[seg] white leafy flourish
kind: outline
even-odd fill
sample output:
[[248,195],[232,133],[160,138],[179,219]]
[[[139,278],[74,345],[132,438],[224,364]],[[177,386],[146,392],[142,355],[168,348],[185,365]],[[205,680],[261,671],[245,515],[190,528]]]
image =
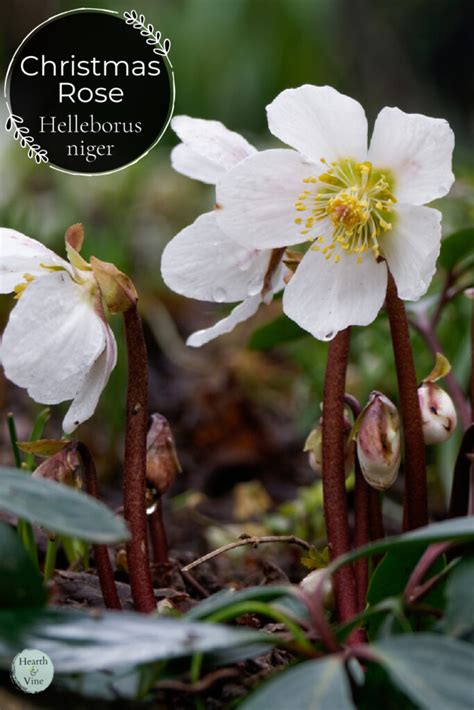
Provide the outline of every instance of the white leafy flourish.
[[133,26],[133,28],[140,31],[141,36],[146,37],[146,43],[150,45],[154,45],[153,52],[158,55],[165,57],[169,54],[171,47],[171,42],[168,38],[161,40],[161,31],[155,31],[154,26],[150,23],[146,23],[145,17],[143,14],[139,14],[134,10],[123,12],[126,24]]
[[28,152],[28,158],[34,159],[37,164],[45,163],[49,162],[47,151],[38,144],[34,142],[33,136],[29,135],[29,128],[25,126],[23,118],[15,114],[10,113],[6,121],[5,126],[6,131],[9,132],[13,131],[13,139],[19,141],[22,148],[27,148]]

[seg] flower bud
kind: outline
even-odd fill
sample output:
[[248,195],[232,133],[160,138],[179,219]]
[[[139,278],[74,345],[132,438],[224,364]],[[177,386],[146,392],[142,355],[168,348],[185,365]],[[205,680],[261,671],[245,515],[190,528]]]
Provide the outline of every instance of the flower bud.
[[367,483],[378,490],[384,491],[390,487],[396,479],[400,464],[400,421],[397,409],[389,399],[379,392],[371,392],[368,404],[361,414],[357,434],[357,451],[362,473]]
[[322,426],[318,425],[311,431],[306,440],[303,451],[308,453],[309,464],[311,468],[318,476],[322,476]]
[[302,590],[309,595],[313,596],[323,577],[325,578],[322,582],[323,587],[322,592],[322,600],[324,608],[331,611],[335,606],[335,600],[332,580],[324,568],[314,570],[302,579],[299,585]]
[[44,478],[77,488],[82,488],[81,464],[77,449],[75,442],[68,442],[61,450],[48,458],[37,467],[32,476],[38,478]]
[[[322,476],[322,426],[320,423],[311,431],[306,440],[303,451],[308,453],[309,463],[310,467],[318,476]],[[354,442],[348,437],[345,443],[345,472],[346,478],[350,474],[354,467]],[[346,416],[344,416],[344,426],[345,432],[348,436],[352,427]]]
[[100,289],[103,298],[111,314],[118,314],[126,311],[137,302],[138,296],[133,283],[130,278],[116,268],[113,264],[100,260],[92,255],[89,262]]
[[173,482],[177,474],[182,470],[179,462],[177,456],[174,439],[171,429],[168,422],[165,417],[159,414],[153,414],[151,424],[147,436],[146,475],[148,483],[156,490],[157,494],[161,496],[167,491]]
[[434,383],[425,381],[418,387],[418,395],[422,419],[422,423],[424,438],[426,444],[433,444],[442,442],[448,439],[453,433],[457,424],[457,417],[455,408],[451,398],[441,387]]

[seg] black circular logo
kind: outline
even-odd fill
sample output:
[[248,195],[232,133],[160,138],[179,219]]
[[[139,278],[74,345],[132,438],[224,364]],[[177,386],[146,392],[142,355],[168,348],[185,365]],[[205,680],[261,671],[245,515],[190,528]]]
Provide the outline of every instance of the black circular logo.
[[170,44],[145,17],[132,10],[122,16],[107,10],[82,9],[57,15],[41,25],[26,37],[12,58],[5,81],[5,95],[9,112],[6,128],[37,163],[49,163],[51,167],[73,173],[94,174],[113,172],[139,160],[159,141],[171,118],[174,102],[174,78],[168,55]]

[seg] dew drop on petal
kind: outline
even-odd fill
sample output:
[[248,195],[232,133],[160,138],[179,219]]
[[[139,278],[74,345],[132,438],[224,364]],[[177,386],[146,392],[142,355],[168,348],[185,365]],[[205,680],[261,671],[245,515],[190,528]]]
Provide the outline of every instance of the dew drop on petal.
[[224,288],[220,287],[216,287],[213,291],[213,300],[216,302],[221,303],[225,301],[226,297],[226,292]]
[[262,290],[264,279],[263,275],[258,274],[253,280],[249,282],[247,292],[249,296],[254,296],[258,294]]

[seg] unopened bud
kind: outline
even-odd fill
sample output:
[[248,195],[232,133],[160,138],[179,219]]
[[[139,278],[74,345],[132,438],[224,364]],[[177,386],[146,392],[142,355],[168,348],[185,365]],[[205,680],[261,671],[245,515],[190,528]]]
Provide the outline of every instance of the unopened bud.
[[166,418],[159,414],[152,414],[152,422],[147,435],[146,475],[148,483],[153,487],[160,496],[164,494],[169,488],[173,482],[177,474],[182,470],[177,456],[173,434]]
[[322,475],[322,426],[318,425],[311,431],[306,440],[303,451],[308,453],[309,464],[311,468],[318,476]]
[[[322,476],[322,426],[320,423],[311,431],[306,440],[303,451],[308,453],[309,464],[311,468],[318,476]],[[351,424],[345,415],[344,418],[344,427],[347,438],[345,442],[345,472],[346,478],[350,474],[354,467],[354,443],[349,436],[351,429]]]
[[457,424],[457,417],[455,408],[451,397],[439,386],[431,382],[423,382],[418,389],[418,395],[422,419],[422,423],[424,439],[426,444],[433,444],[445,441],[453,434]]
[[368,484],[380,491],[388,489],[396,479],[400,464],[400,421],[397,409],[389,399],[379,392],[372,392],[368,404],[361,414],[361,418],[357,433],[357,453],[363,475]]
[[93,256],[90,259],[90,265],[100,289],[103,298],[111,314],[118,314],[126,311],[137,302],[138,296],[133,283],[130,278],[116,268],[113,264],[99,260],[99,259]]
[[72,247],[76,252],[80,252],[83,244],[84,238],[84,228],[81,223],[77,223],[72,225],[67,228],[65,235],[65,240],[66,244]]
[[335,606],[335,601],[333,585],[331,577],[327,573],[325,569],[318,569],[311,572],[301,580],[299,585],[302,590],[312,597],[321,583],[322,585],[322,602],[325,609],[332,610]]
[[78,488],[82,488],[81,463],[75,442],[69,442],[58,452],[48,458],[37,467],[32,476],[38,478],[45,478],[51,480],[70,486]]

